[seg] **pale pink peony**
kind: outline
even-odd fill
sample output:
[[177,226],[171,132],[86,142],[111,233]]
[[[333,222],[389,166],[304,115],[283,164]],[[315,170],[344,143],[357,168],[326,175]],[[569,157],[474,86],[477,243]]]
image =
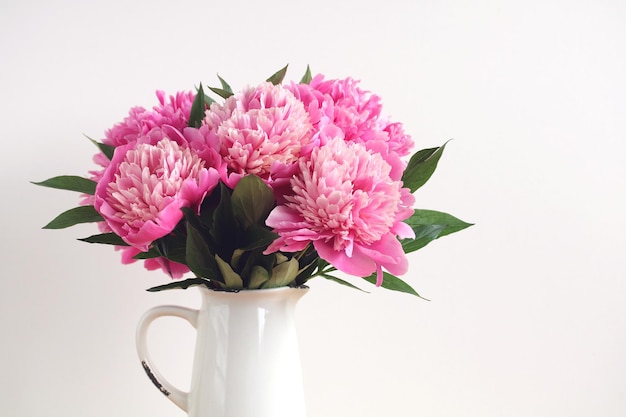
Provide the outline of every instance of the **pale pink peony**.
[[205,143],[214,146],[226,165],[226,170],[223,174],[223,181],[232,188],[240,178],[248,174],[258,175],[271,186],[276,182],[282,181],[286,183],[293,174],[293,166],[311,140],[312,128],[309,116],[302,103],[291,92],[279,85],[275,86],[270,83],[264,83],[256,87],[247,89],[240,93],[230,97],[221,105],[214,103],[207,112],[205,119],[206,131]]
[[404,274],[408,268],[408,262],[398,238],[414,237],[413,230],[402,221],[412,216],[414,199],[409,190],[402,187],[402,183],[390,178],[391,166],[378,154],[369,152],[363,144],[346,142],[340,138],[335,138],[313,151],[309,159],[303,158],[299,164],[299,173],[291,180],[292,194],[285,196],[286,204],[277,206],[271,213],[265,223],[280,235],[267,249],[266,253],[279,251],[293,252],[303,250],[311,241],[320,256],[338,269],[349,274],[364,277],[377,271],[377,285],[382,284],[382,267],[395,275]]
[[[185,138],[176,130],[166,126],[162,129],[153,130],[150,136],[139,138],[137,142],[117,147],[113,158],[96,188],[94,207],[104,218],[108,226],[128,244],[142,251],[147,251],[153,241],[170,233],[183,217],[182,207],[198,208],[205,195],[217,185],[219,178],[217,171],[210,167],[205,167],[205,163],[188,147]],[[162,138],[157,141],[158,134]]]

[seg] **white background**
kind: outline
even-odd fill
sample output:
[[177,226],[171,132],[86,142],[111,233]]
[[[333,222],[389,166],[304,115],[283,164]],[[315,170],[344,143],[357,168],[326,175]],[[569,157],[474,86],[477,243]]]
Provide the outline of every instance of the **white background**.
[[[298,324],[309,417],[452,416],[626,416],[626,275],[623,261],[626,203],[626,3],[619,1],[436,1],[414,0],[357,1],[133,1],[3,1],[0,10],[0,118],[1,122],[0,283],[0,415],[10,417],[61,416],[124,416],[179,417],[185,415],[151,386],[136,358],[133,330],[143,310],[158,304],[198,305],[195,292],[146,293],[144,288],[168,282],[164,275],[146,272],[141,265],[122,266],[114,250],[74,240],[97,232],[91,224],[56,232],[39,229],[59,212],[77,205],[78,195],[28,184],[61,174],[86,175],[95,149],[82,135],[99,138],[134,105],[153,106],[155,89],[173,91],[193,88],[200,81],[216,86],[218,72],[236,88],[261,81],[288,62],[288,79],[299,79],[307,65],[331,78],[352,76],[383,97],[386,112],[403,123],[420,148],[437,146],[453,137],[433,179],[417,193],[417,207],[446,211],[477,225],[468,230],[442,239],[413,255],[407,280],[431,302],[377,289],[366,295],[316,278],[298,308]],[[187,387],[194,334],[190,327],[173,319],[156,326],[150,339],[162,371],[183,388]]]

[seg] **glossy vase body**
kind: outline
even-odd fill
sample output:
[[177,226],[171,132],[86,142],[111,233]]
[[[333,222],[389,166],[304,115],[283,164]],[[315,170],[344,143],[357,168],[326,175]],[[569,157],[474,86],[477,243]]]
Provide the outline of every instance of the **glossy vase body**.
[[[192,417],[302,417],[306,415],[303,391],[301,369],[294,317],[296,302],[307,292],[307,288],[281,288],[262,290],[216,291],[198,287],[202,294],[202,307],[198,310],[174,306],[160,306],[147,311],[140,321],[137,332],[137,348],[141,362],[153,383],[171,400]],[[146,344],[147,329],[152,321],[160,316],[177,316],[189,321],[197,330],[197,335],[190,392],[183,392],[173,386],[152,366]]]

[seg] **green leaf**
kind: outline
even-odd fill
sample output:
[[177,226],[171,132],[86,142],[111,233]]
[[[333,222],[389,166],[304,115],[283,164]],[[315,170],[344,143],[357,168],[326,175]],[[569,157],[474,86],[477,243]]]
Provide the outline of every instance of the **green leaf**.
[[227,254],[229,259],[232,253],[238,246],[238,242],[241,232],[233,214],[231,197],[229,189],[222,183],[220,183],[220,201],[213,213],[213,219],[212,226],[210,230],[210,234],[214,241],[218,244],[215,248],[218,253]]
[[307,65],[306,71],[300,81],[301,84],[310,84],[311,80],[312,80],[312,76],[309,65]]
[[274,206],[274,196],[272,191],[262,179],[255,175],[247,175],[241,179],[233,190],[232,199],[232,205],[235,217],[245,229],[254,224],[263,223]]
[[233,95],[233,93],[229,91],[220,88],[210,87],[208,88],[216,94],[225,99],[226,99]]
[[261,288],[262,285],[270,279],[270,275],[268,270],[258,265],[256,265],[251,268],[249,288],[252,289],[256,289]]
[[215,255],[215,259],[217,263],[219,269],[224,279],[225,288],[232,289],[239,289],[243,288],[243,281],[240,275],[235,272],[229,264],[222,259],[217,255]]
[[221,77],[220,78],[219,73],[217,76],[221,84],[222,88],[222,90],[230,93],[233,94],[233,91],[230,85]]
[[215,100],[208,95],[206,94],[205,93],[204,98],[205,102],[207,106],[209,106],[214,103],[215,103]]
[[[413,295],[428,301],[430,301],[420,295],[408,284],[399,278],[387,272],[383,272],[383,281],[381,287],[389,290],[401,292]],[[367,281],[375,285],[377,277],[375,273],[371,275],[363,278]]]
[[242,236],[242,240],[241,242],[243,250],[250,250],[260,248],[265,248],[277,238],[278,234],[275,233],[262,226],[256,224],[251,226],[246,230]]
[[203,228],[207,230],[211,230],[213,226],[214,214],[215,211],[220,202],[221,196],[221,186],[215,189],[203,199],[200,209],[199,220]]
[[63,212],[45,226],[42,228],[47,229],[60,229],[69,227],[77,224],[84,223],[99,222],[104,220],[101,215],[97,212],[93,206],[80,206]]
[[199,128],[202,124],[203,119],[204,121],[206,106],[206,97],[201,82],[197,90],[197,93],[193,101],[189,117],[188,126],[194,128]]
[[243,249],[235,249],[231,257],[231,264],[233,268],[237,270],[241,270],[242,268],[241,263],[242,259],[246,258],[247,257],[248,251]]
[[324,271],[325,268],[331,264],[327,261],[321,258],[319,258],[318,261],[318,270],[320,271]]
[[199,216],[191,209],[187,207],[182,207],[181,210],[183,212],[186,221],[191,223],[197,230],[201,231],[204,229],[204,225],[203,225]]
[[161,255],[169,260],[184,264],[185,264],[186,260],[186,236],[175,236],[167,235],[162,238],[158,239],[155,243]]
[[301,268],[295,281],[296,285],[304,285],[312,276],[314,272],[317,268],[317,260],[313,260],[313,261]]
[[[155,249],[160,255],[167,259],[178,263],[185,264],[186,262],[186,246],[187,242],[186,235],[186,222],[189,222],[191,217],[197,218],[194,212],[185,208],[181,210],[185,216],[185,220],[181,220],[171,232],[153,242],[151,249]],[[194,226],[196,225],[192,222]]]
[[114,154],[115,148],[114,146],[104,144],[88,137],[86,136],[92,143],[98,147],[101,152],[110,160],[112,160]]
[[347,281],[341,279],[332,275],[326,274],[319,275],[327,279],[348,287],[354,289],[364,292],[369,293],[369,292],[362,289],[358,287]]
[[186,223],[187,231],[187,241],[186,264],[193,273],[200,277],[223,282],[218,265],[208,246],[199,231],[189,222]]
[[122,246],[130,246],[125,242],[124,242],[120,236],[114,233],[104,233],[90,236],[86,238],[82,238],[77,240],[89,243],[107,244],[111,245]]
[[448,142],[440,147],[420,150],[412,156],[403,174],[402,179],[405,187],[409,188],[412,193],[414,192],[426,183],[435,171],[439,160]]
[[58,176],[39,182],[31,182],[36,185],[58,189],[80,192],[85,194],[94,195],[97,183],[92,180],[77,176]]
[[438,238],[463,230],[473,225],[474,224],[465,222],[449,214],[432,210],[416,209],[411,217],[404,221],[416,231],[416,227],[427,225],[442,225],[446,227],[439,233]]
[[432,241],[438,238],[443,230],[445,229],[445,225],[416,225],[413,229],[415,233],[415,239],[406,239],[400,240],[405,253],[410,253],[422,248]]
[[162,256],[162,255],[158,249],[154,246],[153,246],[146,252],[141,252],[133,256],[133,259],[139,260],[143,260],[157,258]]
[[198,285],[209,285],[210,281],[206,279],[200,278],[192,278],[173,282],[168,284],[157,286],[147,289],[147,291],[152,292],[156,292],[164,290],[173,289],[186,289],[191,286]]
[[285,76],[287,71],[288,65],[287,65],[276,72],[266,80],[266,81],[270,82],[275,85],[276,85],[280,84],[283,80]]
[[248,250],[244,251],[239,249],[234,251],[231,260],[230,264],[239,274],[242,278],[246,287],[251,286],[250,281],[253,274],[253,269],[258,266],[264,268],[270,274],[276,262],[276,256],[269,255],[265,255],[262,253],[263,249],[258,249]]
[[261,288],[272,288],[286,286],[290,284],[294,281],[298,274],[299,270],[299,263],[296,258],[293,258],[284,262],[280,263],[273,268],[272,273],[270,278]]

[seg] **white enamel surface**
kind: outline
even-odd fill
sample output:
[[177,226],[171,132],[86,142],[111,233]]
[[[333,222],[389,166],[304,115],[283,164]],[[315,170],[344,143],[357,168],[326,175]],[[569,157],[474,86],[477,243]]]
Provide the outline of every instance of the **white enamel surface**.
[[[167,397],[192,417],[305,417],[305,408],[300,360],[294,318],[295,306],[300,297],[306,293],[307,289],[293,288],[232,292],[219,292],[198,288],[202,295],[202,307],[196,310],[173,306],[162,306],[151,309],[140,320],[137,333],[137,346],[140,360],[147,365],[162,391],[166,390]],[[190,393],[181,391],[171,384],[152,363],[146,342],[149,325],[158,317],[174,316],[186,319],[197,329],[197,334]]]

